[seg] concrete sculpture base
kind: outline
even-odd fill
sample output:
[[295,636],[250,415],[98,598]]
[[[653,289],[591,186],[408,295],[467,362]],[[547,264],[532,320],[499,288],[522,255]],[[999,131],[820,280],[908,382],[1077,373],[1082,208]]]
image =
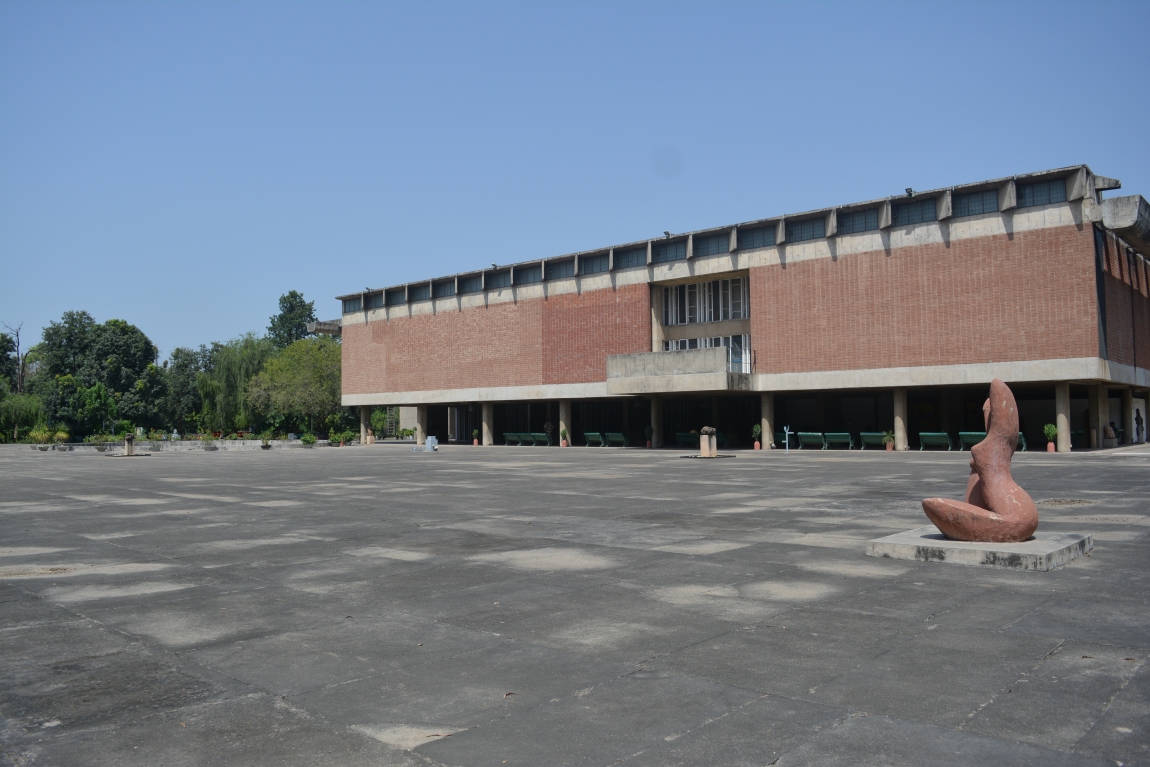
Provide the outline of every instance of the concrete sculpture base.
[[866,550],[867,556],[931,562],[942,562],[972,566],[988,566],[1031,571],[1048,571],[1063,565],[1093,550],[1093,537],[1088,534],[1037,532],[1030,540],[1010,543],[974,542],[957,541],[946,538],[935,526],[931,525],[869,541]]

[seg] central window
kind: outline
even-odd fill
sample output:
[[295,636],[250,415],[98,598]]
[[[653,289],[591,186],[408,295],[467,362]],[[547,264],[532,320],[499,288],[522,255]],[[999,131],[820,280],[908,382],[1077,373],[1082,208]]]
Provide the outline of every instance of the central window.
[[748,318],[747,279],[740,277],[728,279],[663,287],[663,325],[676,325]]

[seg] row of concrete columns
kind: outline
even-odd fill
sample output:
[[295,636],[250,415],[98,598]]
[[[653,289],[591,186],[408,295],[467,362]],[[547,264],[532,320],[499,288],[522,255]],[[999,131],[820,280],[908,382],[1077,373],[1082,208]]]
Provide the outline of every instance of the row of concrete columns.
[[[1088,439],[1090,447],[1102,447],[1102,430],[1110,422],[1108,386],[1100,384],[1090,386],[1088,413],[1089,424]],[[1070,383],[1062,382],[1055,385],[1057,439],[1055,448],[1059,452],[1071,452]],[[893,388],[894,432],[895,450],[904,451],[909,449],[907,426],[908,410],[906,388]],[[774,393],[764,392],[761,396],[761,441],[764,449],[772,449],[775,429]],[[663,446],[663,397],[653,395],[650,399],[651,413],[652,447]],[[494,404],[487,402],[481,404],[482,412],[481,445],[494,445]],[[1122,394],[1122,423],[1130,442],[1134,438],[1133,403],[1133,391],[1125,387]],[[560,400],[557,439],[566,431],[569,445],[574,436],[571,432],[571,400]],[[371,406],[360,406],[360,435],[362,444],[369,444],[374,441],[370,419]],[[416,407],[416,444],[425,444],[428,414],[426,404]],[[1142,414],[1145,420],[1150,414]]]

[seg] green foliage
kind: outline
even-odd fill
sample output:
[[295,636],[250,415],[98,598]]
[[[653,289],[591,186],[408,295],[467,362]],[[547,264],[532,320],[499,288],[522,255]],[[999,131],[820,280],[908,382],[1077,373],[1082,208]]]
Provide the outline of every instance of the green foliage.
[[143,373],[135,382],[130,390],[123,392],[118,403],[119,415],[130,420],[137,425],[150,429],[154,429],[164,422],[164,401],[167,391],[167,378],[164,369],[154,364],[148,364]]
[[306,302],[302,294],[293,289],[279,298],[279,313],[270,318],[267,336],[277,349],[282,349],[308,336],[306,324],[318,320],[314,311],[314,302]]
[[309,433],[304,433],[301,437],[301,442],[305,445],[312,445],[316,444],[317,440],[316,435]]
[[388,409],[385,407],[373,408],[370,418],[373,433],[377,438],[381,438],[386,435],[388,420]]
[[894,432],[889,430],[883,432],[883,444],[894,444],[895,440]]
[[250,381],[248,403],[252,409],[282,417],[307,426],[310,432],[316,425],[341,420],[346,416],[340,404],[341,349],[340,344],[327,336],[296,341],[268,361],[263,370]]
[[1057,439],[1058,430],[1056,425],[1047,423],[1043,427],[1043,432],[1048,442],[1053,442]]
[[196,387],[203,404],[199,425],[201,429],[225,431],[257,425],[261,412],[252,410],[248,403],[248,384],[274,353],[274,348],[270,341],[248,333],[226,344],[215,343],[208,352],[203,371],[196,376]]
[[35,395],[26,395],[12,394],[0,401],[0,435],[6,438],[10,435],[13,442],[19,441],[20,430],[29,430],[38,423],[42,422],[44,417],[44,409],[42,401]]
[[16,378],[18,367],[18,362],[15,355],[16,349],[16,343],[14,338],[6,333],[0,332],[0,381],[4,382],[12,390],[16,390]]
[[[473,429],[472,431],[472,435],[473,439],[478,439],[480,433],[478,429]],[[564,433],[565,434],[565,430],[562,430]],[[565,438],[565,436],[564,437],[561,438]]]
[[751,431],[752,437],[755,441],[759,439],[762,433],[762,429],[761,424],[754,424]]
[[174,428],[183,433],[194,432],[198,425],[198,419],[203,409],[203,401],[197,386],[197,379],[200,373],[204,372],[210,356],[209,348],[202,346],[197,350],[183,347],[174,349],[165,364],[166,376],[166,389],[161,407],[164,423],[170,428]]

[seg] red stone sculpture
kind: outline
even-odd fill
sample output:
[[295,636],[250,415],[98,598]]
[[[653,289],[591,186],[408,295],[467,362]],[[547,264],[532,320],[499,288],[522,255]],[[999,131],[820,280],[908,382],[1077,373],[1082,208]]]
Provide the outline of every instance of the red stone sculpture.
[[987,437],[972,448],[971,473],[968,483],[965,502],[939,498],[929,498],[922,502],[925,514],[946,537],[955,540],[985,542],[1017,542],[1030,539],[1038,525],[1037,507],[1031,498],[1013,479],[1010,472],[1010,462],[1017,444],[1019,422],[1016,401],[1010,389],[1001,380],[995,379],[991,382],[990,395],[983,408]]

